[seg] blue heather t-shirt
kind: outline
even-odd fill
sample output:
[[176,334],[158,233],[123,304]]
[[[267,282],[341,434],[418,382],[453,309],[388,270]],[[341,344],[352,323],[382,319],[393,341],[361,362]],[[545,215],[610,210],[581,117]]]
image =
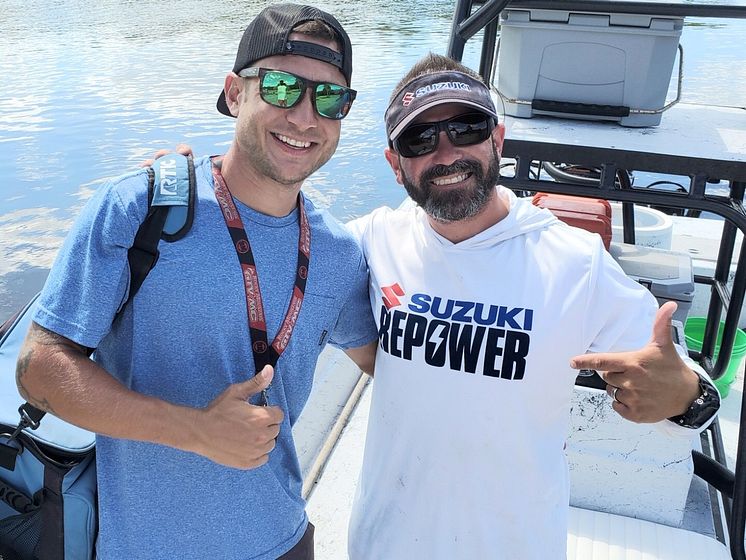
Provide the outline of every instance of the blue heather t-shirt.
[[[293,548],[306,529],[305,503],[301,496],[302,479],[291,430],[310,394],[317,356],[328,341],[341,348],[359,347],[377,338],[368,298],[367,267],[358,244],[331,216],[303,198],[311,227],[311,260],[302,309],[289,344],[279,360],[268,396],[271,405],[279,405],[285,414],[276,445],[266,465],[249,471],[223,467],[201,456],[161,445],[97,436],[100,525],[97,552],[100,560],[171,559],[177,558],[274,559]],[[118,178],[101,187],[83,210],[60,251],[45,286],[34,320],[44,327],[96,351],[94,359],[130,389],[181,405],[204,407],[233,383],[244,381],[254,373],[241,269],[223,217],[215,200],[210,162],[206,157],[196,163],[197,199],[193,226],[185,237],[173,243],[160,242],[160,259],[118,321],[112,322],[128,291],[127,251],[147,210],[147,178],[144,170]],[[270,342],[283,321],[293,289],[299,229],[297,209],[281,219],[261,214],[236,201],[255,256]]]

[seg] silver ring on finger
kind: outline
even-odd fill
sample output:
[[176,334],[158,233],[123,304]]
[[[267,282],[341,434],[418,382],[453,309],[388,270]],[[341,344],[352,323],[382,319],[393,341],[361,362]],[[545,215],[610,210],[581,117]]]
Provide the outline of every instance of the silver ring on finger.
[[621,403],[620,402],[617,397],[617,392],[619,389],[618,387],[614,387],[611,395],[614,401],[616,401],[617,403]]

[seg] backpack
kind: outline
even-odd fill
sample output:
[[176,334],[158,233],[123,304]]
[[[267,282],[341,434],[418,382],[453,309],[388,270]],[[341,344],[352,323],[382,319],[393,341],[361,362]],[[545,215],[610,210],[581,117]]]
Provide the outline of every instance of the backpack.
[[[41,422],[46,413],[25,402],[18,392],[15,380],[16,361],[36,308],[37,294],[28,304],[0,327],[0,560],[89,560],[93,559],[97,527],[95,451],[95,434],[70,424],[50,414]],[[192,158],[170,153],[148,168],[148,213],[139,228],[128,254],[130,273],[130,289],[127,299],[117,313],[119,317],[158,260],[160,239],[170,242],[183,238],[193,223],[196,182]]]

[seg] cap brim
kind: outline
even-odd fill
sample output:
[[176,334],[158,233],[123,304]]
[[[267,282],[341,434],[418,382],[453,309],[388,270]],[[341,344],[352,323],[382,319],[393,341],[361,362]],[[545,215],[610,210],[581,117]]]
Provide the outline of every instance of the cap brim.
[[392,130],[389,136],[389,140],[393,141],[401,134],[406,127],[422,113],[434,107],[444,104],[454,104],[473,107],[483,113],[491,115],[497,119],[498,117],[496,112],[487,108],[481,104],[462,99],[438,99],[431,102],[424,104],[411,112]]
[[227,116],[234,117],[228,108],[225,96],[225,91],[222,91],[217,101],[216,106],[219,112]]

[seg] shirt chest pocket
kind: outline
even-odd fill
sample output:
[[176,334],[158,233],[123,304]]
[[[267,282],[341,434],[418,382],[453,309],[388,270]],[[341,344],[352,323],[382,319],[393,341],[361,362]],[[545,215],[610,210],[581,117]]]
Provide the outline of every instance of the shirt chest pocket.
[[343,303],[340,298],[330,294],[312,293],[306,292],[292,338],[290,343],[298,343],[308,347],[309,351],[315,350],[318,354],[326,343],[334,329]]

